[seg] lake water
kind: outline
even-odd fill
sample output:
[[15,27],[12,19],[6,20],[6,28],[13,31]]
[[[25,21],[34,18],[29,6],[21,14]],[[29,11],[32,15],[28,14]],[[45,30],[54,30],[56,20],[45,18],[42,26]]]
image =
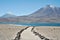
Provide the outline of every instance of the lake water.
[[0,24],[14,24],[19,25],[30,26],[60,26],[60,23],[25,23],[19,22],[21,23],[16,22],[12,23],[13,22],[0,22]]

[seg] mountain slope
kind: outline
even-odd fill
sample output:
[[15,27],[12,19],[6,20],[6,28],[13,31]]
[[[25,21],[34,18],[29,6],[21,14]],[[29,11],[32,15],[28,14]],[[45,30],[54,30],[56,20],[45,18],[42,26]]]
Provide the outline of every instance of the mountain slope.
[[50,5],[46,5],[48,6],[42,8],[30,15],[28,16],[31,17],[40,18],[45,17],[43,18],[47,17],[45,18],[49,17],[48,18],[56,17],[54,18],[59,17],[60,17],[60,8],[59,7],[55,7]]
[[17,17],[15,15],[9,14],[5,14],[1,17],[4,18],[8,18]]
[[[41,8],[35,12],[29,15],[25,16],[17,16],[9,14],[2,16],[3,18],[7,18],[3,21],[7,22],[23,22],[26,23],[24,22],[29,23],[34,23],[38,22],[36,23],[40,22],[38,23],[43,22],[59,22],[60,24],[60,7],[56,7],[51,5],[47,5],[47,6]],[[2,21],[1,18],[0,20]],[[8,21],[6,21],[6,20],[7,20]]]

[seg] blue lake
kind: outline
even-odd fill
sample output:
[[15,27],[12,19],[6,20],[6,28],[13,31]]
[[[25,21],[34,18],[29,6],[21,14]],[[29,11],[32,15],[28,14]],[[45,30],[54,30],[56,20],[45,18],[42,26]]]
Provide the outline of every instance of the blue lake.
[[21,25],[32,26],[60,26],[60,23],[25,23],[19,22],[21,23],[15,22],[11,23],[13,22],[0,22],[0,24],[14,24]]

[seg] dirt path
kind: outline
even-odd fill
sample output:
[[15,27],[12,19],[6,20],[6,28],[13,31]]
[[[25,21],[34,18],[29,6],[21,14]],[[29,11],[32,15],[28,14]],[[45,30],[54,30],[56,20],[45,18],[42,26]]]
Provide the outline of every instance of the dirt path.
[[14,40],[49,40],[49,39],[43,36],[34,30],[35,27],[27,27],[21,30],[21,31],[17,33],[17,35]]
[[33,27],[29,27],[29,28],[23,31],[21,35],[21,40],[42,40],[37,36],[35,36],[31,30]]

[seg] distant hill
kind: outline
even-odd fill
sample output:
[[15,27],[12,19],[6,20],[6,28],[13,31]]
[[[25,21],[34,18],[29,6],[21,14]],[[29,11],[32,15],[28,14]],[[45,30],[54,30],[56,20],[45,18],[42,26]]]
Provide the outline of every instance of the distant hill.
[[10,14],[6,13],[8,14],[5,14],[1,17],[4,18],[8,18],[17,17],[14,15]]
[[6,22],[24,22],[28,23],[32,23],[36,22],[34,23],[39,22],[39,23],[42,22],[56,22],[54,23],[59,22],[60,24],[60,7],[56,7],[52,5],[46,5],[46,6],[39,9],[35,12],[29,15],[25,16],[17,16],[8,14],[1,16],[4,17],[2,21],[2,18],[0,18],[0,22],[4,21],[3,22],[5,21]]

